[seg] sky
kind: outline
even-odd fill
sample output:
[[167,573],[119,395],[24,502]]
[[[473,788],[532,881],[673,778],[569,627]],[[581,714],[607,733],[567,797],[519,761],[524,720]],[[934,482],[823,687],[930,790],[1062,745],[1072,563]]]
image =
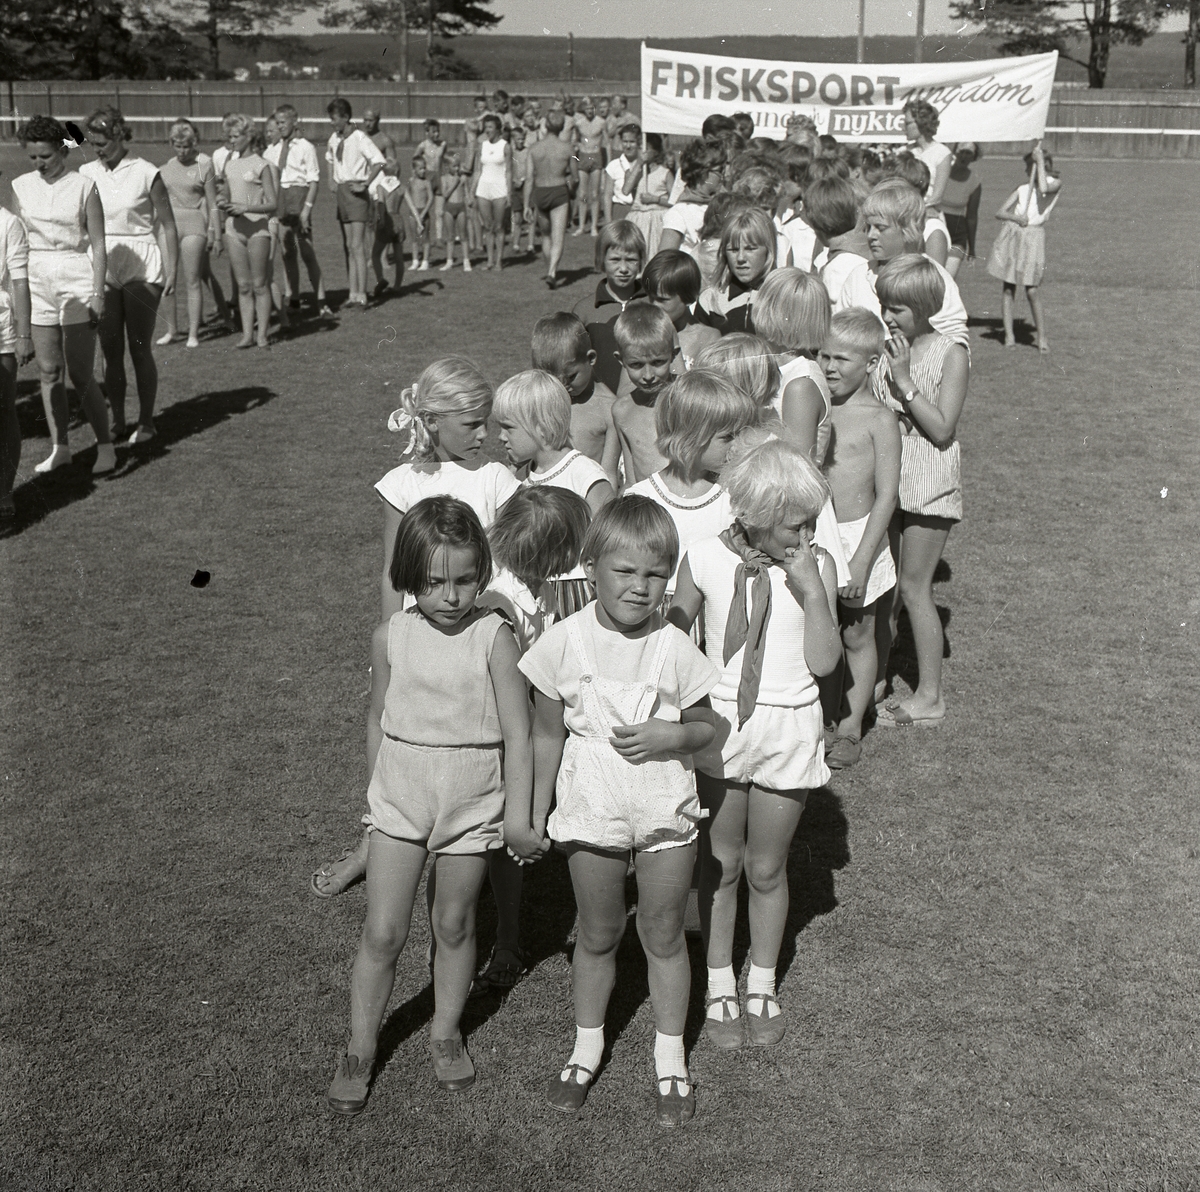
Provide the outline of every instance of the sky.
[[[493,10],[505,18],[494,32],[512,35],[545,35],[561,37],[572,31],[577,37],[634,37],[657,38],[688,36],[765,35],[853,36],[857,28],[857,4],[852,0],[630,0],[494,0]],[[905,34],[915,31],[915,0],[866,0],[866,35]],[[955,32],[956,24],[949,16],[949,0],[926,0],[926,33]],[[320,9],[314,8],[291,27],[298,33],[328,32],[316,22]],[[1182,28],[1183,18],[1168,18],[1163,30]]]

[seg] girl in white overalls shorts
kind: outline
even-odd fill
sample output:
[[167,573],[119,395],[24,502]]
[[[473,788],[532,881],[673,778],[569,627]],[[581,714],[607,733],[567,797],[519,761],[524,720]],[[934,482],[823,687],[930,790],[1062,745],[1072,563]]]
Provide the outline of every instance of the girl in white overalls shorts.
[[[715,730],[704,702],[719,673],[683,633],[665,622],[658,611],[678,557],[678,535],[667,511],[646,497],[626,496],[607,505],[593,520],[580,554],[597,600],[548,630],[518,664],[535,689],[535,782],[530,814],[510,800],[505,817],[505,844],[520,859],[536,860],[548,836],[567,853],[579,915],[573,962],[573,994],[577,1028],[575,1049],[565,1067],[552,1078],[548,1098],[552,1106],[569,1113],[580,1109],[601,1060],[605,1012],[616,974],[615,957],[626,923],[624,889],[630,853],[634,854],[638,886],[637,929],[646,954],[656,1027],[655,1059],[659,1124],[677,1127],[692,1118],[695,1102],[682,1044],[691,981],[683,925],[701,815],[689,755],[711,742]],[[546,819],[553,794],[558,808]]]

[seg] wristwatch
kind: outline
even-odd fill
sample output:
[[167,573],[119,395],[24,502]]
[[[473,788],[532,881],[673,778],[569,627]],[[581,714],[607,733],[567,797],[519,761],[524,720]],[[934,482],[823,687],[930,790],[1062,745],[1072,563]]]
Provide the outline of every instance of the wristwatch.
[[911,404],[917,395],[917,391],[915,389],[911,389],[902,394],[900,399],[906,406]]

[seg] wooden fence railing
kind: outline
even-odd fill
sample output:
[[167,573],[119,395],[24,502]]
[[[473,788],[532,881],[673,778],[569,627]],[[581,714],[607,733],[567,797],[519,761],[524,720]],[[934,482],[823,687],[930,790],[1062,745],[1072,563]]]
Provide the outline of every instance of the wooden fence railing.
[[[164,141],[172,118],[186,115],[199,125],[205,140],[219,140],[220,117],[227,111],[241,111],[260,119],[284,102],[295,104],[310,135],[320,135],[326,123],[325,105],[334,94],[347,98],[358,112],[375,106],[385,126],[404,143],[420,140],[422,122],[431,115],[452,126],[461,123],[472,114],[474,96],[499,88],[547,103],[560,93],[625,94],[635,116],[640,106],[637,85],[629,81],[527,80],[393,83],[344,80],[265,80],[248,82],[206,81],[0,82],[0,137],[13,137],[20,122],[35,112],[79,120],[100,104],[115,103],[134,127],[139,141]],[[1056,87],[1049,115],[1046,141],[1047,149],[1063,156],[1200,158],[1200,93],[1161,91],[1092,91],[1071,87]],[[1024,148],[1013,142],[988,145],[989,152],[1002,155]]]

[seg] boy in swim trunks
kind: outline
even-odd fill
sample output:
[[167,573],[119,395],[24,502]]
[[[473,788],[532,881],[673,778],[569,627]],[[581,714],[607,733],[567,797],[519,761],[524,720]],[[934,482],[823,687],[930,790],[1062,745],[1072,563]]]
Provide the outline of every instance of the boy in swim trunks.
[[459,154],[451,149],[442,159],[442,171],[440,179],[440,197],[443,203],[443,231],[446,244],[446,259],[440,271],[448,271],[454,267],[454,244],[462,242],[462,263],[464,272],[471,272],[470,254],[466,239],[466,207],[467,183],[466,172]]
[[566,283],[556,275],[562,257],[571,194],[579,184],[577,163],[570,144],[560,138],[566,122],[563,111],[554,109],[546,117],[547,137],[531,145],[529,151],[529,171],[525,184],[524,198],[525,218],[531,223],[536,217],[547,265],[546,285],[553,290]]

